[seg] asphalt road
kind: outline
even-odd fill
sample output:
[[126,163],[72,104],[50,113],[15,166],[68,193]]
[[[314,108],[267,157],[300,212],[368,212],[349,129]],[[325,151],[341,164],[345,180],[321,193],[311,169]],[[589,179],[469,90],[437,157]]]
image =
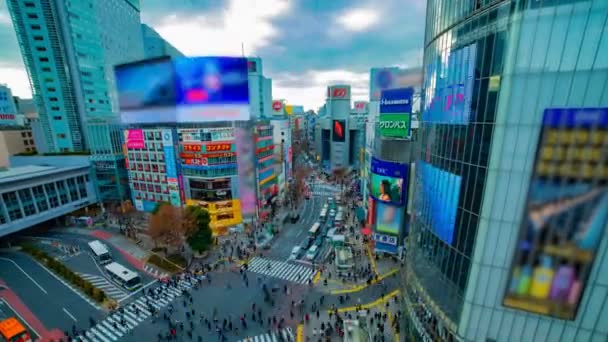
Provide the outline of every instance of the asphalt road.
[[15,252],[1,252],[0,257],[0,277],[6,284],[48,329],[57,328],[64,330],[70,329],[74,323],[83,329],[88,323],[89,317],[97,318],[101,317],[101,311],[95,307],[61,282],[52,274],[28,256],[24,254]]

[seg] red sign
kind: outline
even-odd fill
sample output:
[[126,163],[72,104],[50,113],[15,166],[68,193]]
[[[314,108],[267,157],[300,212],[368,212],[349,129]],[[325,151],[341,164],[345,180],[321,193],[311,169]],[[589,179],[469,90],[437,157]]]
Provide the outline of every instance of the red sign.
[[15,115],[11,114],[0,114],[0,119],[3,120],[13,120],[15,119]]
[[280,101],[273,101],[272,106],[273,110],[278,111],[280,111],[282,109],[283,103]]
[[207,145],[206,146],[206,151],[209,152],[229,151],[231,150],[231,144],[209,144]]
[[365,102],[356,102],[355,105],[355,109],[364,109],[365,107]]
[[200,165],[204,166],[208,165],[208,159],[206,158],[188,158],[183,160],[186,165]]
[[184,144],[183,146],[183,150],[187,152],[201,152],[201,145]]
[[260,148],[256,150],[256,154],[259,154],[266,151],[272,150],[274,149],[274,145],[270,145],[270,146]]
[[235,152],[225,152],[223,153],[217,153],[205,154],[201,155],[204,157],[211,158],[225,158],[237,156]]
[[347,95],[347,88],[334,88],[332,91],[332,97],[335,98],[345,98]]

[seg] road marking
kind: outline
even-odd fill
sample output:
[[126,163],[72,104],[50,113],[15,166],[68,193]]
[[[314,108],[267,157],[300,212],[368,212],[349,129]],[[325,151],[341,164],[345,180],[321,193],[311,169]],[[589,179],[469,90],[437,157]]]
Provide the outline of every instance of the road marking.
[[365,244],[368,257],[370,261],[370,263],[372,270],[375,275],[378,275],[376,265],[375,258],[371,251],[370,245],[369,244]]
[[63,311],[75,322],[77,322],[77,320],[66,308],[62,308]]
[[28,278],[43,292],[46,294],[48,294],[48,292],[37,282],[22,268],[14,261],[10,259],[2,257],[0,257],[0,260],[3,260],[11,262],[16,267]]
[[[384,303],[391,299],[391,298],[396,296],[400,294],[400,290],[397,289],[384,296],[384,298],[379,298],[372,302],[357,306],[352,306],[348,307],[338,308],[337,311],[341,313],[346,312],[353,311],[357,311],[358,307],[362,309],[364,309],[371,308]],[[328,308],[327,312],[331,312],[333,310],[329,309]]]
[[34,262],[43,269],[56,279],[82,299],[97,310],[102,310],[102,308],[87,297],[83,294],[78,291],[68,283],[57,275],[51,271],[42,264],[36,260],[34,258],[33,260]]
[[157,280],[159,279],[155,279],[151,281],[137,290],[118,300],[119,303],[122,302],[127,299],[142,291],[146,288],[159,281]]
[[296,342],[302,342],[304,339],[303,333],[304,329],[304,325],[302,324],[298,324],[296,332]]
[[4,298],[0,298],[0,301],[4,303],[7,306],[18,316],[21,321],[22,322],[27,325],[27,326],[33,333],[39,337],[41,336],[30,324],[30,323],[25,320],[18,311],[13,308]]
[[[335,290],[331,292],[332,295],[350,293],[357,292],[362,290],[368,287],[368,285],[366,284],[362,284],[360,285],[355,285],[349,288],[340,290]],[[382,275],[378,276],[378,277],[377,281],[375,278],[372,280],[370,285],[376,284],[386,278],[395,274],[399,271],[399,268],[395,268]]]
[[321,278],[321,272],[318,272],[318,270],[313,278],[313,284],[316,285]]

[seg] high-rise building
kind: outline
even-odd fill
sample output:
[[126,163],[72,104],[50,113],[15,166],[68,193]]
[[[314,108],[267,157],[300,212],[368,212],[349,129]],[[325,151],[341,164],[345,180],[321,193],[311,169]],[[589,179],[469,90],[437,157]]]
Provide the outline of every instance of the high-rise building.
[[275,145],[273,139],[273,125],[270,124],[270,121],[257,121],[255,128],[254,137],[256,148],[255,152],[256,160],[256,184],[258,203],[259,218],[263,220],[270,214],[273,203],[276,202],[279,189],[276,169],[275,152]]
[[608,337],[608,293],[606,211],[606,136],[608,128],[608,65],[607,2],[602,0],[526,1],[522,0],[468,1],[430,0],[427,5],[424,63],[425,70],[419,134],[420,150],[417,154],[415,202],[412,228],[408,241],[407,270],[404,282],[404,302],[410,322],[402,332],[421,340],[466,341],[606,341]]
[[272,116],[272,80],[263,76],[262,60],[258,57],[250,57],[248,60],[248,78],[250,103],[251,117],[255,119],[270,119]]
[[143,39],[145,58],[152,58],[165,56],[176,57],[183,57],[184,54],[163,38],[160,34],[147,24],[141,24],[141,32]]
[[108,137],[116,137],[116,130],[111,131],[118,113],[118,102],[114,91],[115,87],[113,67],[118,64],[143,58],[143,44],[141,34],[139,0],[99,1],[84,0],[75,2],[63,0],[44,1],[40,0],[23,1],[11,0],[8,4],[38,109],[40,124],[45,136],[44,150],[53,152],[92,151],[92,161],[101,161],[112,170],[117,188],[105,193],[99,188],[102,201],[119,201],[125,198],[115,196],[126,192],[119,186],[125,182],[120,180],[120,167],[124,162],[122,155],[116,152],[121,150],[121,142]]

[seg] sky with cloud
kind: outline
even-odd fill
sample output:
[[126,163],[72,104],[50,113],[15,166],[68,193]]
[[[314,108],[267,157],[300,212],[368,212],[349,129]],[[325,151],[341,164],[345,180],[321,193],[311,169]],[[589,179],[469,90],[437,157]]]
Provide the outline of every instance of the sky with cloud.
[[[370,68],[385,66],[415,67],[421,65],[426,5],[426,0],[185,0],[141,0],[142,21],[153,27],[167,40],[187,55],[241,55],[243,45],[246,55],[262,57],[264,75],[273,79],[273,97],[286,99],[290,104],[302,104],[308,109],[317,109],[324,101],[325,89],[328,85],[342,83],[351,84],[353,100],[364,100],[368,98]],[[6,4],[6,0],[0,1],[0,83],[7,83],[16,95],[29,98],[31,92]]]

